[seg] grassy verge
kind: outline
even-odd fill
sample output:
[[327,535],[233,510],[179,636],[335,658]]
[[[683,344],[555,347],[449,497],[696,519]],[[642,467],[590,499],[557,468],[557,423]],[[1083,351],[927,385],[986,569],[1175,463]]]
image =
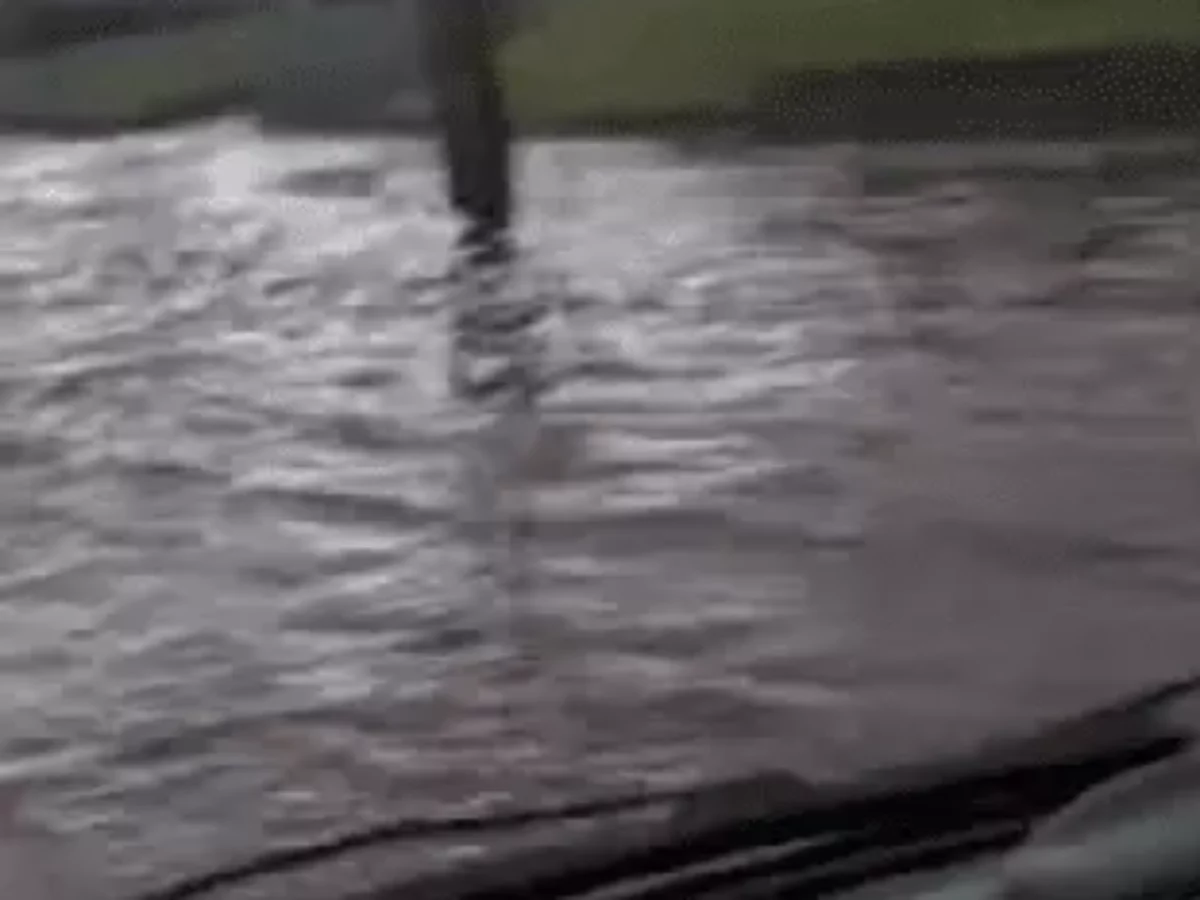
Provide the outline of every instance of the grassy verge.
[[167,115],[174,107],[193,107],[241,91],[252,79],[259,59],[272,40],[271,19],[262,15],[232,22],[214,22],[174,34],[150,37],[133,36],[72,48],[37,58],[0,61],[0,119],[52,126],[70,123],[102,127],[105,122],[139,122]]
[[535,128],[588,119],[670,119],[691,110],[734,112],[745,108],[756,88],[773,73],[816,67],[849,67],[858,63],[918,59],[1011,56],[1041,52],[1112,47],[1145,42],[1200,43],[1200,18],[1193,0],[829,0],[558,0],[537,24],[513,41],[507,51],[506,65],[514,106],[524,126]]
[[[663,123],[694,121],[702,110],[712,119],[737,121],[767,78],[780,73],[881,61],[1024,55],[1037,52],[1114,47],[1149,41],[1200,45],[1200,19],[1195,0],[545,0],[534,19],[505,48],[506,76],[519,125],[530,130],[551,130],[574,122]],[[183,117],[236,101],[315,124],[370,117],[393,88],[417,80],[410,22],[383,7],[354,6],[284,13],[268,12],[199,26],[168,35],[121,38],[67,50],[37,60],[0,60],[0,122],[56,128],[116,128]]]

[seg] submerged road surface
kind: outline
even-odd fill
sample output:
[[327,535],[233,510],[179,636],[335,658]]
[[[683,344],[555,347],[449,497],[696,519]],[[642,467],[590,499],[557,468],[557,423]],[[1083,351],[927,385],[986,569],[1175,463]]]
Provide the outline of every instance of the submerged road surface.
[[1200,631],[1200,333],[1200,180],[1137,159],[1097,169],[1092,148],[992,149],[985,164],[959,151],[750,150],[699,159],[637,144],[534,146],[523,161],[529,244],[582,295],[568,317],[586,363],[545,402],[540,443],[521,483],[534,528],[505,560],[526,578],[514,597],[477,582],[483,548],[462,532],[461,470],[471,451],[471,418],[446,395],[446,320],[434,288],[452,232],[427,149],[417,144],[268,139],[233,124],[111,142],[55,144],[6,139],[0,158],[0,774],[29,814],[84,846],[94,872],[135,885],[243,857],[258,847],[400,812],[415,814],[505,798],[530,802],[784,765],[812,778],[846,777],[866,766],[933,754],[1195,667]]

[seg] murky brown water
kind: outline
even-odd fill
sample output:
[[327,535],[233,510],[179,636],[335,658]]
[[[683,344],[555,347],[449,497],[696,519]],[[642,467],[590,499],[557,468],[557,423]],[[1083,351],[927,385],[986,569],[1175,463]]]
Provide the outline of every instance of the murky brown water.
[[[425,150],[417,144],[286,142],[228,125],[158,137],[66,145],[8,141],[0,150],[0,325],[0,713],[0,772],[53,827],[83,839],[104,868],[148,881],[240,857],[265,844],[389,814],[443,809],[509,793],[524,801],[736,772],[769,762],[821,779],[968,743],[993,729],[1067,710],[1122,688],[1194,668],[1200,632],[1200,469],[1196,468],[1200,180],[1139,170],[1097,180],[1082,148],[1046,149],[982,173],[954,152],[863,158],[844,150],[758,151],[686,161],[640,145],[536,147],[527,160],[529,240],[588,297],[571,315],[590,362],[545,404],[542,443],[524,491],[537,527],[518,555],[532,589],[506,601],[473,580],[482,548],[462,540],[457,477],[471,446],[470,420],[445,393],[445,318],[426,280],[440,271],[451,232]],[[1075,262],[1074,242],[1101,217],[1123,225],[1085,271]]]

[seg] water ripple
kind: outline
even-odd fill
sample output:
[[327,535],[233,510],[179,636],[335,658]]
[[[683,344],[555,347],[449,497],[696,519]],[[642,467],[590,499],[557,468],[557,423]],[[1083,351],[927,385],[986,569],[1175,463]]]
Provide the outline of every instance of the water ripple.
[[[1187,249],[1196,232],[1195,184],[1153,176],[1118,187],[1009,171],[998,177],[929,165],[903,185],[846,149],[746,152],[733,159],[684,160],[640,144],[525,147],[526,231],[541,266],[571,274],[567,332],[580,346],[571,376],[548,401],[520,485],[497,484],[502,501],[533,505],[529,531],[507,551],[480,538],[463,502],[464,471],[483,438],[445,389],[445,323],[436,286],[452,231],[424,145],[398,141],[332,142],[266,138],[234,123],[110,142],[5,142],[1,159],[0,311],[0,689],[6,721],[0,768],[62,831],[89,832],[110,870],[147,879],[410,803],[433,805],[721,772],[782,760],[817,778],[939,748],[1188,662],[1200,620],[1187,602],[1197,577],[1192,316],[1196,299]],[[496,552],[525,572],[526,592],[515,598],[478,577]],[[1087,236],[1089,195],[1104,234],[1094,259],[1080,268],[1065,233]]]

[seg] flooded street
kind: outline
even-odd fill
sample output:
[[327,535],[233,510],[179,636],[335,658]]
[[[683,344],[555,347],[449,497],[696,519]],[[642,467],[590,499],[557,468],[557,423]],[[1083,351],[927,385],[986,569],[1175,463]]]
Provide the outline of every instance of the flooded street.
[[691,781],[774,764],[819,780],[963,746],[997,729],[1059,713],[1198,666],[1200,634],[1200,330],[1200,177],[1134,166],[1097,174],[1087,147],[1029,152],[977,169],[960,154],[761,149],[686,159],[640,144],[536,146],[525,154],[526,241],[574,282],[568,327],[585,361],[544,403],[541,441],[520,493],[533,512],[533,532],[505,560],[525,581],[510,598],[478,580],[483,547],[463,537],[461,471],[472,450],[472,417],[446,391],[447,317],[434,286],[453,234],[427,148],[414,143],[283,140],[230,124],[95,144],[7,140],[0,149],[0,576],[0,774],[53,829],[83,838],[104,867],[140,884],[242,857],[260,846],[398,813],[419,814],[512,795],[517,803]]

